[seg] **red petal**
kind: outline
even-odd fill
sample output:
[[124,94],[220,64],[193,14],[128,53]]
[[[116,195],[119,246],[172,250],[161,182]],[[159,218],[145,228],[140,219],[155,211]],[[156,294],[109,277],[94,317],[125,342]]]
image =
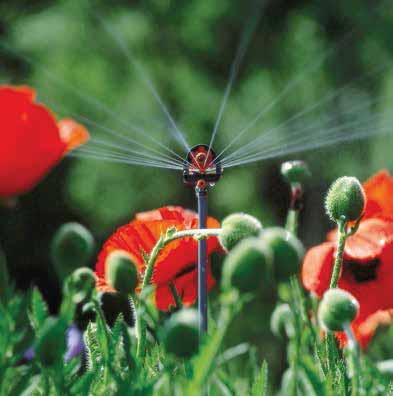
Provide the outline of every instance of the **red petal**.
[[[194,270],[176,278],[174,282],[177,292],[181,299],[184,305],[191,305],[195,303],[197,299],[197,271],[195,268]],[[166,311],[170,310],[171,307],[175,306],[175,301],[173,296],[167,284],[157,286],[155,300],[156,298],[156,305],[159,310]],[[215,283],[211,273],[210,265],[209,263],[208,270],[208,290],[212,289]]]
[[[145,265],[143,258],[142,252],[149,254],[161,236],[166,232],[168,228],[174,227],[178,230],[182,230],[197,226],[197,214],[179,207],[166,207],[153,211],[136,215],[138,219],[118,229],[108,240],[104,245],[97,262],[96,267],[96,271],[97,277],[101,279],[97,286],[101,289],[107,287],[105,283],[105,263],[107,255],[114,249],[122,249],[128,251],[133,257],[141,272],[143,272]],[[197,259],[197,241],[190,237],[174,240],[166,246],[160,253],[155,264],[152,282],[156,284],[158,288],[169,291],[168,287],[168,283],[173,281],[178,282],[178,278],[181,273],[196,265]],[[218,241],[216,237],[210,237],[207,242],[209,254],[220,249]],[[219,228],[219,222],[212,218],[208,218],[208,227]],[[179,278],[190,279],[185,274]],[[167,305],[166,301],[163,305]]]
[[[393,322],[393,309],[388,310],[380,310],[371,315],[365,320],[360,323],[356,323],[356,322],[351,325],[352,330],[358,342],[362,349],[366,349],[368,346],[378,328],[378,327],[391,325]],[[336,336],[339,341],[341,348],[345,347],[348,341],[346,336],[344,332],[337,332]]]
[[35,92],[27,87],[17,88],[6,86],[0,86],[0,107],[2,111],[2,134],[0,148],[0,196],[7,197],[23,193],[30,189],[43,178],[48,171],[60,160],[65,149],[65,145],[60,138],[55,119],[49,110],[42,105],[33,103]]
[[302,282],[305,288],[321,297],[326,289],[329,287],[330,280],[333,268],[335,244],[327,242],[310,249],[305,256],[302,268],[301,276]]
[[[385,243],[389,239],[393,236],[393,222],[387,220],[376,218],[375,218],[362,221],[357,232],[352,236],[347,239],[345,247],[344,258],[350,260],[355,260],[360,262],[367,262],[379,256],[381,253]],[[328,234],[328,240],[335,243],[337,239],[337,229]]]
[[382,170],[366,181],[363,185],[367,198],[367,202],[365,210],[364,218],[368,218],[378,216],[385,217],[393,219],[393,178],[387,170]]

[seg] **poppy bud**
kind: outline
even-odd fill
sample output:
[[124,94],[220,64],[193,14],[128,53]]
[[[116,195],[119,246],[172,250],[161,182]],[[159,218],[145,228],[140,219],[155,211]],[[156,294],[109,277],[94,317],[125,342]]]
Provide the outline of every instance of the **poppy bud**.
[[63,320],[52,317],[47,318],[39,332],[39,337],[34,349],[35,350],[35,354],[38,358],[43,366],[48,367],[53,365],[61,359],[62,359],[66,346],[65,334],[67,327],[66,323]]
[[94,289],[95,289],[96,277],[94,273],[91,269],[86,267],[82,267],[74,271],[67,279],[65,284],[65,288],[66,292],[73,294],[73,299],[74,303],[78,304],[89,299]]
[[92,256],[94,249],[94,239],[89,230],[77,223],[65,223],[56,232],[51,245],[51,255],[58,275],[62,280],[73,271],[78,268],[87,265]]
[[289,161],[285,162],[281,165],[281,173],[286,180],[291,184],[303,184],[311,177],[311,173],[307,165],[304,161],[297,160],[293,161]]
[[338,288],[329,289],[325,294],[324,294],[318,310],[319,321],[326,330],[335,331],[343,331],[345,325],[351,323],[357,316],[359,309],[359,302],[348,292]]
[[234,288],[242,292],[251,292],[256,291],[262,286],[263,282],[267,278],[268,268],[270,266],[271,254],[264,246],[258,238],[249,238],[236,245],[234,249],[229,253],[224,262],[222,276],[222,284],[224,289]]
[[276,306],[271,316],[270,326],[272,333],[278,337],[281,337],[285,335],[289,338],[293,336],[295,332],[294,327],[294,316],[292,310],[288,304],[281,304]]
[[113,326],[120,313],[122,314],[125,321],[131,327],[135,325],[135,316],[134,307],[129,300],[126,295],[116,292],[99,292],[97,296],[98,301],[103,312],[106,320],[109,326]]
[[304,249],[301,242],[291,233],[282,228],[276,227],[264,229],[260,236],[261,241],[273,252],[273,266],[275,275],[279,279],[287,278],[288,276],[297,272],[304,254]]
[[136,265],[128,252],[121,250],[115,250],[110,253],[106,259],[106,280],[109,285],[119,292],[125,294],[133,294],[138,283],[138,273]]
[[222,246],[228,251],[232,249],[240,240],[253,236],[257,236],[260,232],[262,228],[262,225],[259,220],[254,217],[247,214],[241,213],[235,213],[225,218],[222,223],[222,230],[219,236],[219,240]]
[[346,176],[338,179],[332,184],[327,194],[325,203],[326,211],[332,221],[338,222],[344,217],[346,221],[355,221],[362,215],[366,200],[363,188],[359,180],[354,177],[346,177]]
[[166,351],[178,357],[185,358],[191,357],[193,355],[197,352],[199,344],[199,315],[197,310],[190,308],[182,309],[171,316],[164,326],[161,336]]

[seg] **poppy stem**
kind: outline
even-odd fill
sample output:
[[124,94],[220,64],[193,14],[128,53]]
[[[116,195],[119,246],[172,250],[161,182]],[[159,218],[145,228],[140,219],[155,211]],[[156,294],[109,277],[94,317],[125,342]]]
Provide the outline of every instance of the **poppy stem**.
[[170,290],[172,294],[176,305],[176,309],[181,309],[183,305],[182,301],[177,291],[175,284],[172,282],[170,282],[169,285]]
[[348,235],[346,231],[346,218],[341,218],[338,222],[338,241],[336,255],[330,284],[330,288],[336,288],[337,286],[341,270],[346,239],[347,239]]
[[291,197],[290,206],[288,212],[285,226],[286,230],[290,232],[296,236],[298,227],[300,210],[302,209],[303,205],[303,189],[301,184],[297,183],[291,183]]
[[360,369],[359,364],[359,351],[358,344],[349,323],[344,326],[344,331],[347,337],[348,341],[347,348],[349,355],[349,376],[351,379],[352,386],[351,395],[355,396],[359,394],[359,389],[360,385],[359,376]]

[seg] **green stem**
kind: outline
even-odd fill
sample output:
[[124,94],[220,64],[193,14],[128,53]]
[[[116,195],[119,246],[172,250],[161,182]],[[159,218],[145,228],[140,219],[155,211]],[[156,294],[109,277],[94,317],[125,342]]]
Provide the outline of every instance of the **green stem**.
[[222,305],[219,317],[218,326],[214,333],[208,339],[203,347],[205,349],[195,359],[193,363],[193,369],[194,377],[189,387],[198,393],[190,393],[190,395],[201,394],[197,392],[202,389],[213,366],[215,361],[215,358],[220,348],[225,335],[226,335],[228,328],[235,314],[239,309],[236,307],[234,302],[229,302]]
[[344,326],[344,330],[348,340],[347,348],[349,355],[349,366],[350,370],[349,377],[351,378],[352,388],[351,392],[352,396],[356,396],[359,394],[360,384],[359,375],[360,371],[359,356],[359,349],[358,344],[353,334],[353,333],[349,323]]
[[299,214],[299,210],[293,209],[289,209],[288,212],[286,222],[285,229],[290,232],[296,236],[297,235],[298,225]]
[[146,327],[146,323],[143,317],[145,312],[142,311],[142,309],[138,309],[137,318],[137,323],[136,321],[137,329],[138,340],[137,345],[137,358],[142,360],[145,356],[146,342],[146,333],[147,335]]
[[176,287],[173,282],[170,282],[169,285],[170,290],[174,298],[176,306],[177,309],[181,309],[183,305],[182,301],[177,291]]
[[341,269],[345,244],[348,235],[346,231],[346,223],[345,219],[341,219],[338,223],[338,241],[336,254],[333,271],[331,277],[330,288],[334,288],[337,287]]

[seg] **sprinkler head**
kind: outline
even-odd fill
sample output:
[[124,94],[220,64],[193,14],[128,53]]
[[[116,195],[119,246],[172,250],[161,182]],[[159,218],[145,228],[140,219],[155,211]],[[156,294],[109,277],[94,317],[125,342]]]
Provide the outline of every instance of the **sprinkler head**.
[[216,154],[208,145],[199,144],[190,149],[183,164],[183,180],[186,185],[202,190],[206,189],[210,185],[214,185],[220,178],[222,174],[222,169],[220,161],[216,160]]

